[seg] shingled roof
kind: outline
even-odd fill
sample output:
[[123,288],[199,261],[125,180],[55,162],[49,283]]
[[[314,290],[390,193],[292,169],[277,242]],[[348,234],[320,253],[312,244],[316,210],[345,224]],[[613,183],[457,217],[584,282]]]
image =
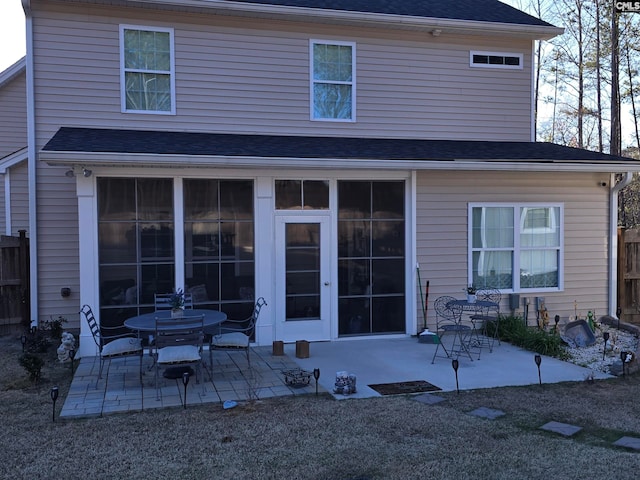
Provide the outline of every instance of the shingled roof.
[[225,134],[213,133],[83,128],[62,127],[44,147],[43,152],[107,153],[229,157],[328,159],[398,161],[454,161],[458,160],[497,162],[550,162],[627,163],[636,165],[640,163],[633,159],[543,142],[520,142],[394,139],[342,137]]
[[241,3],[298,7],[315,9],[384,14],[417,17],[504,23],[541,26],[551,26],[550,24],[496,0],[233,0],[234,3]]

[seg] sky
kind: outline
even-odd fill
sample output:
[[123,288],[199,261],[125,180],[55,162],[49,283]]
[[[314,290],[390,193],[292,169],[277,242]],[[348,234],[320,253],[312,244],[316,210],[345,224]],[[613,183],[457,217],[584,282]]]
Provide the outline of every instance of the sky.
[[26,52],[25,39],[25,25],[24,12],[22,8],[21,0],[0,0],[0,73],[24,56]]

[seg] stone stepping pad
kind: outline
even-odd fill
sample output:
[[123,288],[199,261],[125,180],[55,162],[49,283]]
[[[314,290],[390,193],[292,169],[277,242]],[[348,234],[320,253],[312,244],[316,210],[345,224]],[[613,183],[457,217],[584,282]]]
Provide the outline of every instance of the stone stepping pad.
[[445,398],[433,394],[427,393],[420,395],[414,397],[415,400],[421,403],[427,404],[430,405],[434,405],[441,402],[445,400]]
[[617,440],[613,445],[628,448],[640,451],[640,438],[625,436]]
[[468,413],[470,415],[492,420],[504,416],[505,412],[496,409],[492,409],[487,407],[480,407]]
[[582,430],[582,427],[580,427],[564,423],[552,421],[540,427],[540,429],[548,431],[562,435],[566,437],[570,437]]

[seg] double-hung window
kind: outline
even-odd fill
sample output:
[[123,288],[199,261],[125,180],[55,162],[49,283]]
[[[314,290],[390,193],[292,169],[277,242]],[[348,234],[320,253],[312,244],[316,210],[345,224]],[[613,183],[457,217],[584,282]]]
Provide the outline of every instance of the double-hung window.
[[121,104],[122,112],[175,114],[175,90],[173,29],[154,27],[141,27],[120,25],[121,88]]
[[312,40],[310,46],[311,70],[310,74],[311,82],[310,90],[311,94],[311,120],[338,121],[355,121],[355,44],[347,42],[332,42]]
[[479,288],[496,288],[504,290],[521,291],[531,290],[542,291],[553,291],[562,289],[563,239],[563,205],[515,204],[471,204],[469,208],[469,283],[473,283]]

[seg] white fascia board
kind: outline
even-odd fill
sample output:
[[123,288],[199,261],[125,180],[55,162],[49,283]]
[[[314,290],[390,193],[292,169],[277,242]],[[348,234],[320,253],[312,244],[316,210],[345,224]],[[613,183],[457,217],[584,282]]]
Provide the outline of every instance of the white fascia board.
[[26,72],[26,57],[22,57],[22,58],[10,66],[0,73],[0,88],[17,76],[22,73]]
[[[259,18],[277,18],[287,20],[320,23],[338,23],[347,25],[370,26],[378,28],[425,30],[430,31],[436,29],[441,30],[442,34],[503,35],[542,40],[547,40],[563,33],[565,29],[552,26],[514,24],[438,18],[336,10],[302,7],[213,0],[132,0],[125,3],[131,6],[139,5],[148,8],[202,12],[227,15],[249,16]],[[105,0],[84,0],[85,3],[95,3],[102,4]]]
[[39,159],[52,166],[107,166],[197,168],[207,167],[226,168],[269,168],[362,169],[393,170],[401,169],[418,170],[487,171],[560,172],[618,173],[623,172],[640,172],[640,164],[629,164],[622,162],[596,163],[585,161],[555,161],[548,159],[520,161],[516,160],[495,160],[491,161],[481,160],[387,160],[330,158],[262,157],[239,156],[189,155],[169,155],[125,153],[64,152],[40,152]]
[[26,147],[0,159],[0,174],[6,174],[7,169],[15,165],[28,159],[28,148]]

